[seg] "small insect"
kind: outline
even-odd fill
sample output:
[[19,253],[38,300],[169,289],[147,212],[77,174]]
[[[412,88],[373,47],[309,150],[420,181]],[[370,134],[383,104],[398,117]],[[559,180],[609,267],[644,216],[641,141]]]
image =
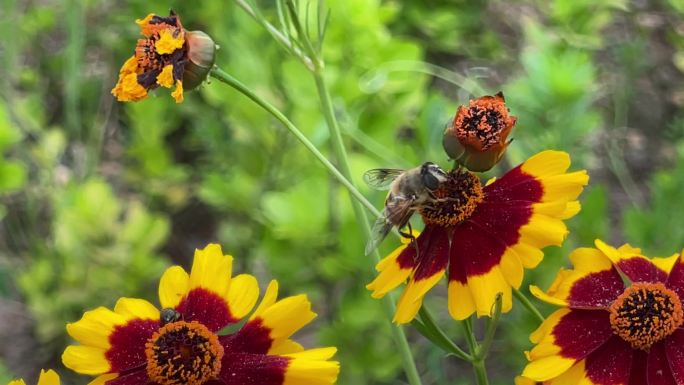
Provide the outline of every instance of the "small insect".
[[160,311],[160,322],[162,326],[167,324],[170,323],[180,320],[181,316],[179,312],[172,308],[165,308]]
[[363,177],[368,185],[379,190],[389,190],[385,203],[383,214],[374,224],[371,233],[371,238],[366,245],[365,254],[370,254],[384,239],[394,226],[398,228],[401,235],[409,238],[413,238],[410,232],[406,234],[400,230],[408,224],[410,229],[409,219],[416,210],[426,206],[436,199],[433,193],[448,178],[446,173],[437,165],[431,162],[426,162],[419,166],[408,170],[390,169],[373,169],[366,172]]

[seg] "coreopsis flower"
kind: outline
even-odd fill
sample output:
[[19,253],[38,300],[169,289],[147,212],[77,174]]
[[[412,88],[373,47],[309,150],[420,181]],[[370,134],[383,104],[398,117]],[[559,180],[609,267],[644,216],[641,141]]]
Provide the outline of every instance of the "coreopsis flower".
[[577,214],[581,207],[576,199],[589,180],[586,171],[566,172],[570,165],[570,158],[567,153],[556,151],[544,151],[532,157],[500,178],[482,187],[477,175],[461,168],[449,172],[449,179],[435,194],[439,200],[430,207],[424,207],[420,211],[425,227],[416,240],[398,248],[377,264],[378,277],[366,287],[373,291],[372,297],[379,298],[408,279],[407,285],[398,303],[394,321],[398,323],[410,322],[421,307],[424,295],[448,272],[448,308],[453,319],[462,320],[476,312],[478,316],[490,315],[498,293],[502,293],[502,312],[510,311],[512,304],[512,288],[518,288],[522,283],[524,268],[534,268],[544,257],[541,248],[551,245],[560,245],[568,232],[563,221]]
[[684,338],[682,300],[684,296],[684,257],[676,254],[667,258],[645,258],[639,249],[626,245],[616,249],[598,240],[593,248],[581,248],[574,251],[570,257],[575,269],[560,271],[555,281],[546,293],[534,286],[530,289],[538,298],[563,308],[551,314],[530,337],[535,346],[527,355],[530,361],[522,375],[536,381],[547,381],[551,384],[585,384],[674,385],[684,383]]
[[140,27],[143,38],[138,40],[133,56],[128,59],[121,68],[118,81],[111,93],[120,101],[138,101],[146,98],[149,90],[159,87],[176,88],[171,94],[178,104],[184,100],[183,91],[193,89],[205,80],[214,62],[216,46],[209,36],[200,31],[188,31],[183,28],[179,16],[172,10],[167,18],[150,13],[145,19],[135,21]]
[[542,382],[534,381],[530,379],[520,376],[519,376],[514,379],[515,385],[549,385],[549,382]]
[[455,160],[460,164],[472,171],[480,172],[489,170],[500,160],[510,142],[507,138],[516,122],[516,117],[509,115],[509,111],[505,104],[503,93],[500,92],[493,96],[484,96],[474,100],[470,100],[468,107],[460,106],[454,119],[448,124],[443,136],[443,146],[449,157]]
[[[232,277],[232,257],[223,255],[220,246],[212,244],[196,252],[190,274],[178,266],[170,267],[161,278],[159,289],[160,309],[142,299],[120,298],[112,310],[102,307],[86,312],[79,321],[67,325],[67,332],[81,344],[68,346],[61,357],[65,366],[79,373],[98,376],[90,384],[125,385],[157,384],[162,385],[227,385],[262,384],[267,385],[298,384],[329,385],[335,383],[340,364],[329,359],[337,352],[333,347],[306,350],[289,337],[316,317],[305,294],[277,300],[278,285],[276,281],[271,281],[259,305],[253,310],[259,296],[259,288],[255,277],[245,274]],[[228,326],[226,333],[219,332]]]
[[[53,370],[49,370],[45,371],[41,369],[40,375],[37,384],[40,385],[60,385],[60,379],[58,374]],[[19,379],[17,380],[13,380],[8,383],[8,385],[25,385],[24,379]]]

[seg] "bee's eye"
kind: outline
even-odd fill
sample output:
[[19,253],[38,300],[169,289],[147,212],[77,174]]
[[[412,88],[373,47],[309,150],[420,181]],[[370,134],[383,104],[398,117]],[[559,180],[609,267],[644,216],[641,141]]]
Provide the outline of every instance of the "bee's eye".
[[427,172],[422,174],[423,184],[430,190],[434,190],[438,188],[439,186],[439,180],[433,175],[429,172]]

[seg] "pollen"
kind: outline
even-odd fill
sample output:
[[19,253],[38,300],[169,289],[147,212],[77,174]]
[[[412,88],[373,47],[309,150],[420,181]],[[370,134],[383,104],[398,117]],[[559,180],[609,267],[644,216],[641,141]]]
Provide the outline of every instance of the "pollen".
[[661,283],[646,283],[640,282],[633,284],[624,291],[610,307],[610,322],[614,333],[630,344],[633,348],[646,351],[655,343],[662,340],[673,333],[683,322],[684,316],[680,300],[676,293]]
[[217,377],[221,368],[221,360],[225,351],[218,341],[218,337],[203,325],[195,321],[190,322],[178,321],[167,324],[158,330],[147,342],[145,351],[147,359],[147,372],[151,382],[163,385],[201,385]]
[[492,97],[483,97],[475,100],[471,100],[468,107],[460,107],[454,121],[454,127],[457,135],[461,141],[473,144],[478,146],[480,151],[485,151],[494,146],[502,143],[515,122],[515,118],[510,116],[507,108],[501,96],[497,95]]
[[448,180],[438,189],[434,193],[436,200],[432,205],[424,207],[420,210],[424,223],[427,225],[431,224],[441,226],[453,226],[467,219],[471,216],[478,204],[482,202],[484,197],[480,181],[478,177],[471,172],[460,169],[451,171],[448,175]]

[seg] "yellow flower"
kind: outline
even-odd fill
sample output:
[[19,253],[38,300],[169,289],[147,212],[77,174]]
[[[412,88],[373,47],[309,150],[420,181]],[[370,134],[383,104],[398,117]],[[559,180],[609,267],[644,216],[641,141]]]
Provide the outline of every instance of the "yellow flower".
[[140,27],[144,39],[139,39],[136,46],[134,55],[127,60],[120,70],[119,79],[111,93],[120,101],[137,101],[147,98],[148,91],[161,86],[167,88],[176,87],[171,96],[179,103],[183,101],[184,81],[186,90],[193,89],[205,80],[213,64],[216,46],[212,40],[205,34],[199,31],[187,31],[183,28],[179,16],[172,11],[168,17],[150,14],[143,19],[135,21]]
[[[263,385],[330,385],[335,382],[339,371],[339,363],[330,360],[337,350],[332,347],[306,350],[289,337],[316,317],[305,294],[277,300],[278,286],[277,281],[271,281],[259,305],[253,310],[260,295],[256,278],[247,274],[232,276],[232,257],[222,253],[220,246],[211,243],[205,249],[196,251],[190,274],[178,266],[170,267],[161,278],[159,289],[160,309],[142,299],[120,298],[112,310],[102,307],[86,312],[79,321],[67,325],[67,332],[81,344],[68,346],[61,357],[65,366],[79,373],[97,376],[90,384],[125,385],[142,385],[152,383],[163,385],[201,385],[207,383],[232,385],[253,383],[255,377]],[[238,329],[224,335],[218,331],[231,326]]]
[[512,288],[520,288],[525,268],[534,268],[543,258],[542,248],[551,245],[561,245],[568,232],[563,221],[578,213],[581,207],[576,199],[588,182],[587,171],[566,172],[570,165],[569,154],[558,151],[543,151],[529,159],[500,178],[483,186],[476,175],[461,168],[449,172],[449,180],[434,193],[439,202],[430,207],[419,209],[426,226],[416,240],[398,248],[377,264],[378,277],[367,286],[374,298],[379,298],[403,283],[408,282],[398,302],[394,322],[409,323],[420,309],[424,295],[447,274],[448,280],[448,308],[453,319],[462,320],[475,313],[479,316],[489,316],[498,293],[502,293],[502,312],[508,312],[512,306]]
[[[41,369],[40,376],[37,385],[60,385],[60,379],[57,373],[51,369],[46,371]],[[24,379],[19,379],[17,380],[13,380],[8,383],[8,385],[25,385]]]

